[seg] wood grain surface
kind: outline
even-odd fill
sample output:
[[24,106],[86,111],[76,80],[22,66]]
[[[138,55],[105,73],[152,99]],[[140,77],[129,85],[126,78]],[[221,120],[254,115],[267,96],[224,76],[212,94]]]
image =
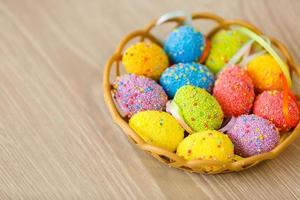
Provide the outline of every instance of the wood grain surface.
[[277,38],[286,44],[294,56],[297,63],[300,63],[300,25],[300,0],[200,0],[196,1],[162,0],[143,1],[139,0],[65,0],[0,0],[0,199],[300,199],[300,138],[275,160],[268,161],[243,172],[218,175],[206,175],[192,174],[167,167],[135,147],[112,121],[104,103],[101,88],[103,66],[122,37],[131,31],[144,26],[149,20],[169,11],[176,10],[213,12],[228,19],[240,18],[259,26],[264,32]]

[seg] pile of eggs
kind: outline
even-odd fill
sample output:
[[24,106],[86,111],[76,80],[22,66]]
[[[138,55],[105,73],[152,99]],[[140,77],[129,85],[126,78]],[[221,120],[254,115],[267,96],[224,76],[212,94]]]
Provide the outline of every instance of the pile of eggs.
[[[121,115],[129,120],[129,126],[146,142],[173,152],[187,160],[199,159],[204,160],[214,160],[224,162],[231,162],[238,157],[248,157],[271,151],[279,144],[280,135],[294,128],[300,120],[300,107],[294,96],[287,96],[287,106],[288,118],[284,115],[283,106],[283,93],[282,71],[273,57],[266,53],[252,58],[244,67],[237,65],[225,66],[250,38],[236,30],[221,30],[212,37],[209,46],[203,34],[190,25],[182,25],[173,30],[166,38],[163,48],[153,42],[139,42],[127,48],[122,57],[122,61],[127,73],[116,78],[113,84],[112,95],[116,105]],[[209,170],[215,170],[213,166]]]

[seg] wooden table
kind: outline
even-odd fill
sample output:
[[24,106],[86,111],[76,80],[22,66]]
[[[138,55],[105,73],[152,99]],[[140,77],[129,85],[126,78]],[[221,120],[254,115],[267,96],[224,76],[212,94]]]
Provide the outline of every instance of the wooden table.
[[50,0],[45,1],[37,0],[20,1],[16,0],[1,0],[0,5],[0,158],[0,199],[247,199],[300,199],[300,138],[275,160],[265,162],[244,172],[219,175],[205,175],[191,174],[165,166],[135,147],[112,121],[103,100],[101,81],[104,63],[113,52],[120,39],[126,34],[145,25],[151,19],[169,11],[181,9],[192,12],[197,11],[214,12],[229,19],[238,18],[248,20],[261,28],[264,32],[277,38],[284,42],[292,52],[296,61],[300,64],[300,27],[299,0],[230,0],[221,1],[213,0],[192,1],[156,0],[149,1],[131,0],[74,0],[70,1]]

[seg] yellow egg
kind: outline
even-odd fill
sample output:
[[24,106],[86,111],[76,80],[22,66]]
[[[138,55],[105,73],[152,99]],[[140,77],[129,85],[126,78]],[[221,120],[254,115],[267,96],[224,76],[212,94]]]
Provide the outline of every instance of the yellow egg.
[[269,90],[281,90],[282,88],[282,82],[280,76],[282,72],[280,68],[280,67],[276,61],[272,56],[268,54],[264,54],[255,58],[248,64],[247,69],[248,73],[252,79],[255,87],[257,89],[260,91]]
[[132,117],[129,121],[129,126],[146,142],[153,145],[164,148],[171,151],[175,151],[179,143],[183,140],[184,134],[184,130],[179,124],[174,117],[169,114],[165,112],[158,111],[154,111],[146,111],[140,112],[132,116]]
[[151,42],[140,42],[138,43],[133,45],[126,49],[126,50],[123,56],[122,61],[124,65],[127,72],[129,73],[133,73],[139,75],[143,75],[154,79],[158,79],[161,74],[169,65],[168,57],[162,48],[156,44]]
[[[215,130],[207,130],[190,135],[183,140],[178,146],[177,151],[177,155],[181,156],[187,160],[193,160],[197,159],[202,160],[211,160],[220,161],[225,163],[227,162],[231,162],[234,156],[234,148],[233,144],[227,135]],[[219,169],[219,167],[213,166],[207,166],[203,169],[213,171]]]

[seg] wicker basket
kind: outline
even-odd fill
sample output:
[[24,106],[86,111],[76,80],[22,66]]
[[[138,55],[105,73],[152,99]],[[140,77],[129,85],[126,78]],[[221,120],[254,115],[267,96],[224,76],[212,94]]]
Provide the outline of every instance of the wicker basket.
[[[122,53],[126,45],[133,39],[139,39],[140,41],[149,40],[163,46],[155,36],[151,34],[151,30],[156,26],[156,20],[153,20],[146,28],[132,32],[123,39],[109,60],[108,60],[103,73],[103,88],[105,101],[114,120],[122,129],[127,136],[141,149],[147,152],[160,161],[170,166],[192,172],[211,174],[214,173],[223,173],[244,170],[260,163],[261,161],[274,158],[294,141],[300,133],[300,122],[292,132],[282,134],[279,145],[276,148],[269,152],[246,158],[229,163],[223,163],[219,161],[192,160],[188,161],[172,152],[159,147],[148,144],[141,139],[128,125],[128,119],[122,118],[118,112],[111,95],[111,75],[120,76],[120,63],[122,59]],[[193,20],[210,20],[216,22],[217,25],[207,34],[207,38],[211,38],[218,30],[227,28],[231,26],[243,26],[248,28],[260,35],[263,33],[260,30],[251,24],[247,22],[239,20],[225,20],[222,18],[213,14],[207,13],[195,13],[191,15]],[[285,59],[287,65],[289,66],[290,72],[295,71],[295,74],[300,77],[300,68],[296,66],[292,57],[287,49],[284,45],[274,38],[268,37],[271,42]],[[181,16],[167,21],[165,23],[174,22],[178,25],[182,24],[184,20]],[[218,171],[205,171],[205,166],[213,166],[218,166]]]

